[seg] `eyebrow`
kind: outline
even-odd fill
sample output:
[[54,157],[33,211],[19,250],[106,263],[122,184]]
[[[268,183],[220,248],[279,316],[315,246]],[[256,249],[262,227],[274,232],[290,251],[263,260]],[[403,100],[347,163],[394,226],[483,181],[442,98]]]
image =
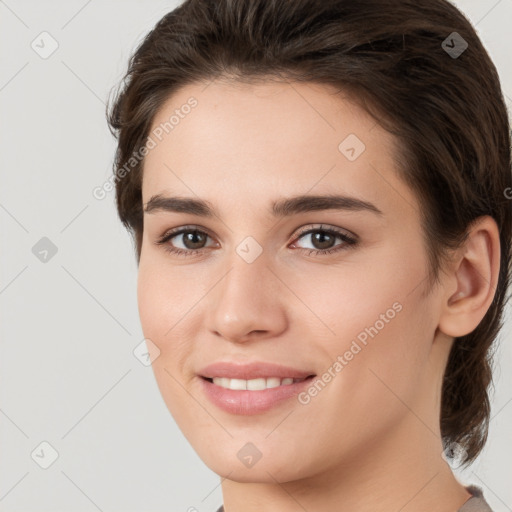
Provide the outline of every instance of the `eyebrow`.
[[[274,217],[287,217],[295,214],[325,210],[366,211],[382,216],[383,212],[372,203],[354,197],[341,195],[300,195],[287,198],[280,199],[272,203],[270,211]],[[151,197],[144,208],[145,213],[153,213],[159,211],[185,213],[208,218],[217,216],[215,208],[207,201],[201,199],[165,196],[158,194]]]

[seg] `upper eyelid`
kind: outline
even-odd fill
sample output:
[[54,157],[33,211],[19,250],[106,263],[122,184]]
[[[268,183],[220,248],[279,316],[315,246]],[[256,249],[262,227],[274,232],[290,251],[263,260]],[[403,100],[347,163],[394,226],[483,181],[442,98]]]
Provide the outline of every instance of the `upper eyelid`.
[[327,231],[327,232],[331,231],[337,234],[344,234],[354,238],[358,238],[356,234],[350,231],[345,228],[336,227],[334,226],[326,225],[323,223],[317,226],[313,225],[308,225],[303,228],[299,228],[296,236],[300,236],[309,233],[313,231]]

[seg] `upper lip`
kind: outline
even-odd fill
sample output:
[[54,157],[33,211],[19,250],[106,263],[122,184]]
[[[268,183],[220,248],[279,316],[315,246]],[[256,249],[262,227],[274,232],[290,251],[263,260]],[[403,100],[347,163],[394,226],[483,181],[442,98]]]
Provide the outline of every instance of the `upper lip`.
[[200,376],[208,378],[218,377],[233,378],[248,380],[259,378],[273,377],[301,379],[315,374],[311,371],[305,371],[273,363],[261,362],[254,362],[243,364],[225,361],[220,361],[207,365],[198,372]]

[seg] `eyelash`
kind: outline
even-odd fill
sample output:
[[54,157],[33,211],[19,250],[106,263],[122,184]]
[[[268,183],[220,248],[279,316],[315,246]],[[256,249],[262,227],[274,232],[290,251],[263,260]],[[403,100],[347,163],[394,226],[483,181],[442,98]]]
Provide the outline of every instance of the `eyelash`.
[[[356,245],[358,242],[357,238],[351,236],[335,228],[324,228],[321,224],[320,227],[305,229],[299,232],[296,236],[297,240],[303,236],[318,232],[326,233],[332,235],[341,239],[344,243],[336,246],[330,249],[319,250],[315,249],[298,249],[302,251],[308,251],[307,256],[314,255],[316,256],[325,255],[348,249]],[[171,247],[167,242],[177,236],[186,233],[195,232],[209,236],[209,234],[195,226],[186,226],[164,233],[155,243],[155,244],[164,246],[164,250],[175,255],[187,257],[201,252],[206,248],[186,250]]]

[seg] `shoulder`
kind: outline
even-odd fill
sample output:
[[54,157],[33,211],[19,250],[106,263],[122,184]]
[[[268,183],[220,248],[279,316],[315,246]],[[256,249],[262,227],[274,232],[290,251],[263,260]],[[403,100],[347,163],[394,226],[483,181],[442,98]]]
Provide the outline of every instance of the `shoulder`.
[[484,498],[482,490],[478,486],[471,485],[465,488],[472,494],[472,497],[465,502],[458,512],[493,512]]
[[[472,497],[466,501],[462,507],[457,512],[493,512],[492,510],[484,499],[482,490],[476,486],[472,485],[465,488],[472,494]],[[224,512],[223,505],[215,512]]]

